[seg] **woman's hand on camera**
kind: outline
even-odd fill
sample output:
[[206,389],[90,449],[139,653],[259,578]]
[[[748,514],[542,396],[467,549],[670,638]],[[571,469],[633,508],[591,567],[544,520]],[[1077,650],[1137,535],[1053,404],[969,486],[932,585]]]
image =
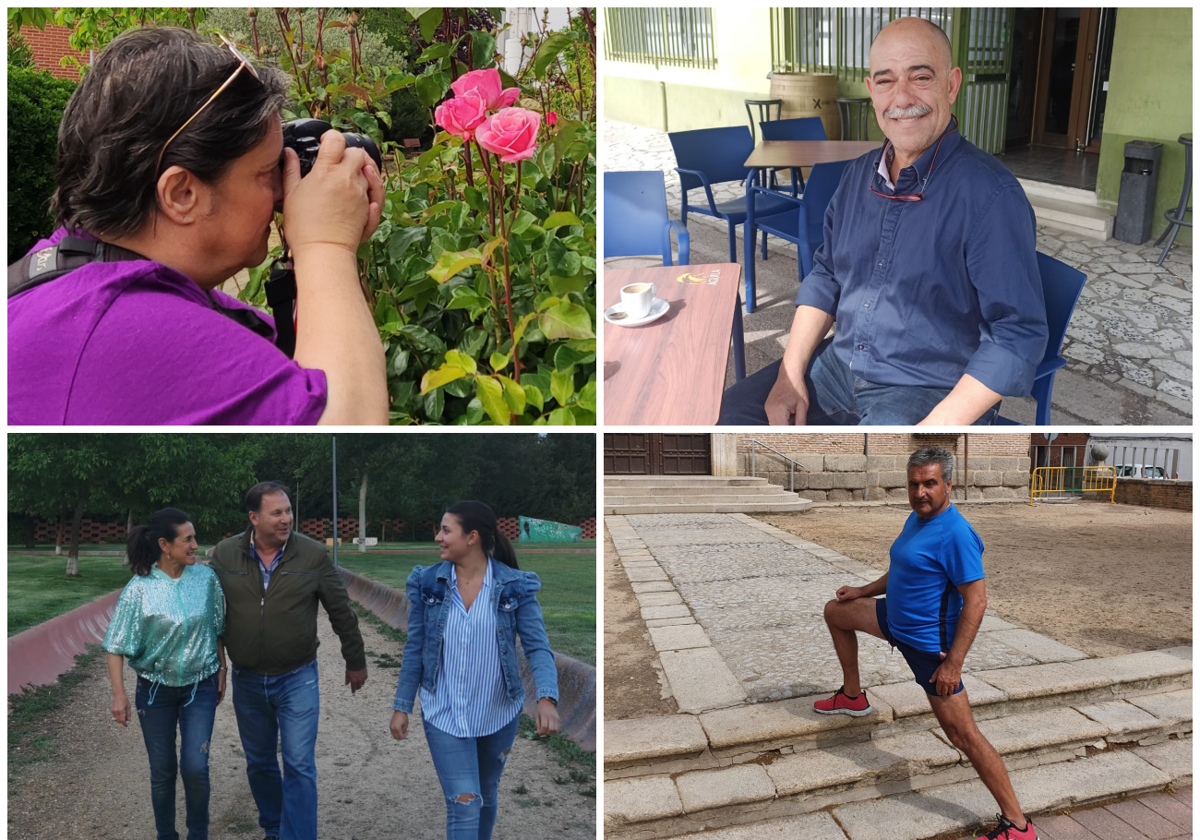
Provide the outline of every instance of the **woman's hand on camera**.
[[560,721],[556,705],[551,699],[544,697],[538,700],[536,711],[537,734],[541,736],[553,734],[559,730]]
[[359,244],[368,240],[378,226],[384,198],[383,186],[374,163],[363,149],[347,148],[340,132],[328,131],[322,136],[320,147],[310,173],[301,179],[299,160],[294,150],[285,149],[283,192],[284,233],[291,249],[296,255],[312,246],[329,245],[355,253]]
[[390,724],[390,731],[394,739],[399,740],[404,740],[408,735],[409,717],[407,713],[400,711],[394,711]]

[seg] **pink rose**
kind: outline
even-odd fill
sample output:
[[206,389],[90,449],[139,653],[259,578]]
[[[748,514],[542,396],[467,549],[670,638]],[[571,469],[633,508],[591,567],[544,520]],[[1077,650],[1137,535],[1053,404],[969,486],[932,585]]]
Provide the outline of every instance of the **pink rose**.
[[485,120],[486,108],[483,100],[475,91],[468,91],[440,104],[435,111],[435,119],[438,125],[450,133],[470,140],[476,128]]
[[499,156],[502,161],[512,163],[532,157],[536,148],[536,139],[541,119],[540,115],[535,112],[521,108],[506,108],[486,118],[475,132],[475,138],[480,147]]
[[549,127],[555,125],[558,120],[558,116],[556,112],[552,110],[548,112],[546,119],[546,123]]
[[490,69],[470,71],[451,83],[451,90],[459,97],[468,92],[474,92],[484,100],[487,110],[494,111],[509,106],[518,99],[520,92],[518,88],[502,89],[502,82],[498,69]]

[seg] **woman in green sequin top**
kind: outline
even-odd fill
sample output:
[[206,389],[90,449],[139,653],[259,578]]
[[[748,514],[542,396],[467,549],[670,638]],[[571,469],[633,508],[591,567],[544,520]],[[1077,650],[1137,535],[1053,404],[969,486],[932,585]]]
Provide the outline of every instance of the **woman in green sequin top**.
[[[188,840],[208,840],[210,790],[208,760],[216,707],[224,696],[226,672],[223,649],[217,645],[224,626],[225,610],[223,594],[214,571],[196,563],[197,544],[193,525],[182,511],[169,507],[154,514],[148,524],[134,529],[128,539],[128,555],[135,575],[120,595],[104,641],[113,693],[112,716],[125,727],[132,716],[123,681],[124,658],[138,675],[135,704],[149,758],[152,806],[159,840],[176,840],[176,775],[183,776]],[[176,730],[180,732],[180,753],[176,755]]]

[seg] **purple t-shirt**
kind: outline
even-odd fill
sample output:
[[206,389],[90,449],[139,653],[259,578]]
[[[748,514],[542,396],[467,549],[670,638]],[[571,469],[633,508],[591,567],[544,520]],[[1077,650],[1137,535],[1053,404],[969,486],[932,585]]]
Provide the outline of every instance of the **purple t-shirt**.
[[[326,405],[327,387],[324,371],[303,369],[268,341],[215,309],[207,294],[188,277],[169,267],[148,260],[90,264],[8,300],[8,421],[10,425],[194,425],[315,425]],[[212,297],[226,308],[251,308],[215,290]],[[67,233],[61,228],[32,250],[55,244]]]

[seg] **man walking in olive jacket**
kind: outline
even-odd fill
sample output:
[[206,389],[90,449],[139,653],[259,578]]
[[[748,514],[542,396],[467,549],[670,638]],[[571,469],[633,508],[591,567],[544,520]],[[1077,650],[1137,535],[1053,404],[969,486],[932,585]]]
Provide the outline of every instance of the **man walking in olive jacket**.
[[[367,679],[364,645],[347,592],[323,545],[292,530],[293,518],[288,488],[273,481],[252,486],[244,498],[251,525],[244,534],[224,540],[216,546],[211,566],[217,572],[226,600],[226,623],[222,640],[232,666],[233,703],[247,763],[247,775],[267,840],[317,840],[317,803],[315,751],[319,714],[318,672],[316,660],[318,603],[323,606],[339,639],[346,664],[346,682],[354,693]],[[276,754],[282,741],[283,775]]]

